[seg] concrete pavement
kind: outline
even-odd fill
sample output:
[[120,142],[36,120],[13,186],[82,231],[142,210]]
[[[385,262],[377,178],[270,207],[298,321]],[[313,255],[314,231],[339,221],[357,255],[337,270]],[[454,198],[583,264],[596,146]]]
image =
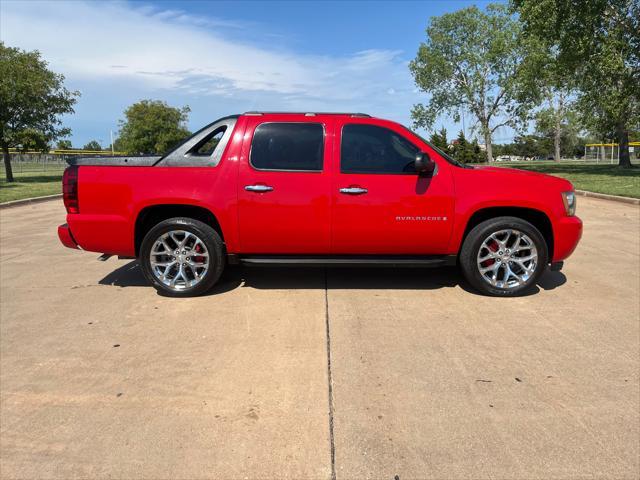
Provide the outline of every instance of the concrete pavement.
[[584,239],[561,273],[546,273],[534,295],[513,299],[492,299],[469,292],[454,269],[420,270],[350,269],[231,269],[210,296],[179,300],[160,297],[147,285],[134,261],[96,262],[97,254],[66,250],[57,241],[55,227],[64,220],[64,207],[57,201],[1,211],[0,220],[0,478],[331,478],[538,478],[637,478],[640,474],[640,209],[635,206],[579,197],[578,212],[585,222]]

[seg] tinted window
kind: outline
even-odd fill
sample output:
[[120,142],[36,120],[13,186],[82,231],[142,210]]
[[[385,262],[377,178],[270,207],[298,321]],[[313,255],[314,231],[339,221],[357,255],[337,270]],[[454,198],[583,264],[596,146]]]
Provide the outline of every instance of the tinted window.
[[304,123],[266,123],[258,126],[255,131],[252,142],[250,158],[251,165],[258,169],[275,170],[322,171],[323,155],[324,131],[322,124]]
[[213,132],[198,145],[195,147],[191,153],[192,155],[201,156],[211,156],[214,152],[224,134],[226,127],[221,127],[223,128],[218,129]]
[[386,128],[371,125],[357,124],[343,126],[341,146],[341,173],[373,173],[396,174],[416,174],[414,163],[419,149],[403,137],[396,133]]

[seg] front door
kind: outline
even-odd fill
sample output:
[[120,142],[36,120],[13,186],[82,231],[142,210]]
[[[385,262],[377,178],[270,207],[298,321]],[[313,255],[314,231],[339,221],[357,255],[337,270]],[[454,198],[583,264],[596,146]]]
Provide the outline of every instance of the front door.
[[329,121],[311,121],[309,117],[288,115],[281,121],[262,122],[260,116],[250,117],[245,136],[239,168],[239,180],[238,184],[240,253],[249,254],[328,254],[330,243],[330,175],[329,169],[331,154],[329,130],[333,127]]
[[[422,177],[416,173],[414,164],[416,153],[429,147],[417,145],[414,138],[409,139],[407,133],[397,125],[380,121],[372,125],[370,120],[362,120],[353,118],[336,125],[336,141],[334,147],[334,157],[339,160],[334,164],[332,238],[331,252],[335,254],[363,254],[414,255],[445,254],[453,224],[453,184],[449,168],[439,166],[431,177]],[[431,158],[435,157],[435,152],[431,151]]]

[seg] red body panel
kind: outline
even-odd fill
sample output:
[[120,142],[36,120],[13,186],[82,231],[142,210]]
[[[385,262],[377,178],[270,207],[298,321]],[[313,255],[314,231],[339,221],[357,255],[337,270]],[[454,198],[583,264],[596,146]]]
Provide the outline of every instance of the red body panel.
[[554,243],[554,252],[552,260],[554,262],[561,261],[569,257],[574,251],[582,235],[583,225],[579,217],[566,217],[558,219],[553,225]]
[[519,170],[494,167],[479,167],[475,169],[455,169],[456,193],[455,222],[448,250],[451,254],[459,252],[468,221],[474,213],[485,208],[500,207],[517,207],[526,208],[544,213],[551,222],[554,238],[554,249],[552,261],[561,261],[568,257],[575,248],[582,234],[582,223],[578,217],[567,217],[560,192],[573,190],[571,183],[562,178]]
[[64,246],[70,248],[75,249],[79,248],[77,244],[71,235],[70,230],[67,224],[63,224],[58,227],[58,235],[61,242]]
[[[68,227],[60,226],[59,235],[64,246],[126,256],[135,255],[135,224],[140,212],[155,205],[192,205],[208,209],[216,218],[221,228],[228,253],[247,254],[458,254],[469,219],[479,210],[495,207],[521,207],[545,213],[552,225],[554,247],[552,261],[561,261],[572,253],[583,231],[580,218],[566,216],[560,192],[573,190],[568,181],[555,177],[510,169],[486,167],[467,169],[449,163],[427,144],[398,124],[378,119],[339,115],[264,114],[256,116],[240,116],[220,163],[214,167],[158,167],[80,166],[78,173],[79,213],[67,215]],[[437,173],[430,178],[415,175],[345,174],[340,172],[340,146],[342,127],[350,123],[371,124],[391,129],[427,153],[437,165]],[[258,171],[248,163],[253,132],[260,123],[279,121],[322,123],[325,131],[323,172]],[[366,195],[355,196],[340,194],[339,188],[359,186],[368,190]],[[245,191],[246,185],[270,185],[274,190],[265,193]]]
[[[243,253],[284,254],[327,254],[329,250],[331,217],[330,200],[330,171],[332,158],[331,151],[333,139],[333,118],[327,116],[311,119],[302,115],[270,115],[268,120],[261,116],[248,117],[245,137],[247,137],[242,149],[237,186],[238,196],[238,224],[240,241],[239,252]],[[322,172],[267,171],[254,169],[249,162],[251,142],[256,127],[263,123],[278,122],[311,122],[323,124],[325,133],[324,144],[324,168]],[[250,185],[262,185],[272,187],[272,191],[261,193],[248,191],[244,188]]]
[[67,222],[78,244],[85,250],[128,256],[135,255],[134,233],[136,220],[143,209],[154,205],[177,204],[200,206],[209,210],[215,215],[224,233],[224,239],[229,252],[234,252],[238,243],[237,212],[237,194],[236,189],[238,160],[242,143],[243,122],[239,121],[228,145],[223,159],[217,167],[153,167],[82,166],[79,170],[79,192],[80,214],[67,214]]
[[[340,163],[337,159],[333,164],[332,213],[332,254],[446,254],[453,222],[454,196],[454,186],[451,169],[441,167],[433,177],[423,177],[413,174],[365,174],[341,173]],[[342,129],[346,124],[367,124],[386,128],[408,138],[408,131],[395,123],[377,119],[344,117],[337,120],[333,157],[339,159]],[[343,187],[358,187],[367,189],[366,195],[351,196],[339,193]],[[412,136],[409,140],[434,157],[436,153],[419,139]]]

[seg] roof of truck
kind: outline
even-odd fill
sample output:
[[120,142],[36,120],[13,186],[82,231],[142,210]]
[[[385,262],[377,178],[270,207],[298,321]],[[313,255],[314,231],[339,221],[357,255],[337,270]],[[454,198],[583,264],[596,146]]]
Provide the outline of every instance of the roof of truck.
[[360,117],[371,118],[371,115],[363,113],[355,112],[304,112],[282,111],[249,111],[242,114],[243,115],[251,116],[270,115],[303,115],[308,116],[331,115],[341,116]]

